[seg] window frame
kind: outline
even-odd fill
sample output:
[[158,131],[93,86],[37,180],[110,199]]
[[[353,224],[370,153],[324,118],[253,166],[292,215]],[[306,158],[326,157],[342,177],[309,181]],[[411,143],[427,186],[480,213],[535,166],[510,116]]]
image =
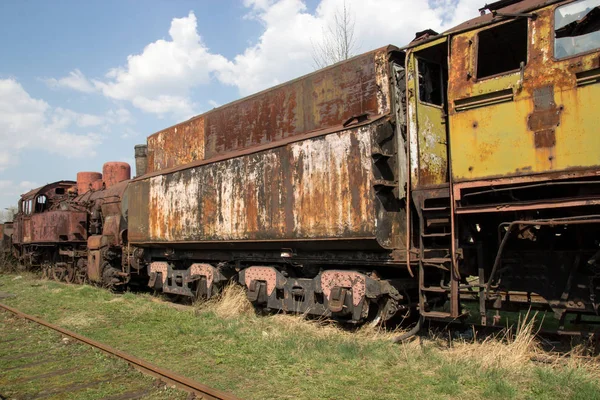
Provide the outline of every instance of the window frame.
[[[513,74],[520,72],[520,67],[515,69],[480,78],[478,78],[479,62],[480,33],[507,24],[517,22],[513,19],[489,26],[484,29],[478,30],[475,34],[475,43],[473,55],[475,62],[474,60],[473,82],[482,82],[486,80]],[[527,42],[527,52],[524,69],[528,67],[530,62],[531,46],[530,33],[531,31],[529,18],[525,18],[527,25],[526,44]]]
[[551,38],[552,60],[556,62],[561,62],[566,60],[570,60],[574,58],[581,57],[592,54],[600,52],[600,46],[594,49],[584,52],[579,53],[565,57],[561,58],[556,58],[556,38],[555,34],[556,18],[556,11],[561,7],[567,6],[571,4],[575,3],[582,0],[571,0],[571,1],[556,5],[551,9],[552,13],[551,22]]
[[[445,109],[444,106],[445,102],[447,101],[446,94],[443,89],[443,84],[444,76],[443,65],[434,62],[427,59],[423,57],[420,57],[415,54],[414,55],[416,74],[416,83],[417,99],[420,104],[432,107],[443,110]],[[421,100],[420,91],[420,82],[419,63],[419,59],[430,63],[435,64],[440,66],[440,82],[442,82],[442,86],[441,95],[442,98],[441,105],[438,105]]]

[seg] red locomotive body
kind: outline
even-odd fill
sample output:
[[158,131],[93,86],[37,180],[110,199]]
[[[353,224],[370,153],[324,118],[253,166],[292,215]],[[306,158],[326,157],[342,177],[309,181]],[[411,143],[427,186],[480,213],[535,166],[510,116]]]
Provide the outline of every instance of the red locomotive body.
[[81,282],[88,280],[109,285],[122,284],[128,281],[127,274],[121,273],[121,248],[126,238],[126,230],[121,212],[121,200],[129,178],[130,166],[124,163],[105,163],[105,181],[99,173],[78,173],[78,182],[70,181],[61,181],[45,185],[22,195],[14,224],[14,237],[12,241],[15,255],[20,262],[32,269],[41,269],[44,275],[68,282]]

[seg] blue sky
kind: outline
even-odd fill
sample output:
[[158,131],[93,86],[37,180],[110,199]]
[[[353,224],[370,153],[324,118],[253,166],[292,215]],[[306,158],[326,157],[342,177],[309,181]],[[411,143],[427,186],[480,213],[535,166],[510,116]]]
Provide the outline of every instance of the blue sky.
[[[217,106],[312,71],[314,67],[312,52],[344,0],[145,0],[61,1],[3,0],[0,4],[0,179],[0,210],[16,203],[19,194],[39,185],[62,179],[75,179],[77,171],[100,171],[104,161],[133,161],[133,145],[145,142],[150,134]],[[480,0],[432,0],[425,2],[406,0],[345,0],[355,18],[358,53],[388,44],[405,45],[417,31],[427,28],[442,30],[477,14]]]

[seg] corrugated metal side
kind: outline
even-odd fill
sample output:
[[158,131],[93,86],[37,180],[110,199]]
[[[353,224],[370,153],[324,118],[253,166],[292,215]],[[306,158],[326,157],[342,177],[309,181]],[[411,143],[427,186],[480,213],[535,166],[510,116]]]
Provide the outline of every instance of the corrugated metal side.
[[365,54],[221,107],[152,135],[148,139],[148,173],[186,164],[196,160],[206,159],[295,136],[311,131],[325,129],[342,124],[351,117],[367,113],[374,115],[390,113],[388,54],[392,47],[387,47]]
[[[378,124],[370,124],[260,152],[133,182],[128,193],[129,211],[129,238],[132,243],[173,241],[177,242],[308,240],[359,238],[377,240],[383,245],[393,247],[397,245],[400,227],[400,209],[390,219],[375,195],[372,150]],[[378,221],[378,216],[388,219],[385,223]]]

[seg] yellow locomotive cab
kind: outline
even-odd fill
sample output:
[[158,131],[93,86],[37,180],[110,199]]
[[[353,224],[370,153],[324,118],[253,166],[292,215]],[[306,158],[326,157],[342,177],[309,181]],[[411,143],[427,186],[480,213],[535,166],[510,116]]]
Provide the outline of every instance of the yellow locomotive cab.
[[599,19],[600,0],[582,0],[565,4],[553,5],[536,10],[529,16],[505,21],[455,35],[452,39],[450,58],[451,67],[448,87],[450,140],[453,155],[451,163],[452,174],[455,182],[549,173],[558,171],[579,170],[600,166],[600,136],[598,132],[600,117],[595,99],[600,98],[600,50],[600,34],[599,30],[588,32],[589,26]]

